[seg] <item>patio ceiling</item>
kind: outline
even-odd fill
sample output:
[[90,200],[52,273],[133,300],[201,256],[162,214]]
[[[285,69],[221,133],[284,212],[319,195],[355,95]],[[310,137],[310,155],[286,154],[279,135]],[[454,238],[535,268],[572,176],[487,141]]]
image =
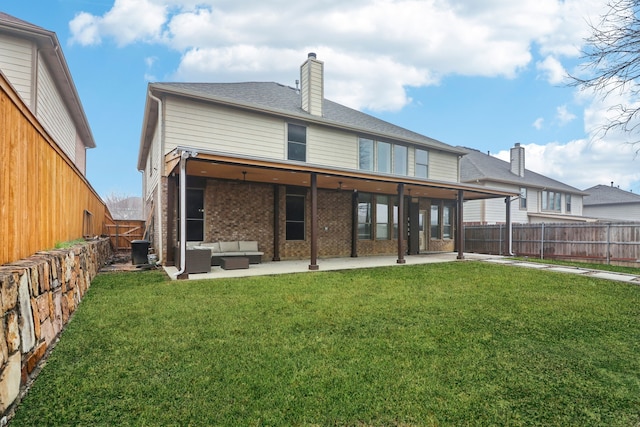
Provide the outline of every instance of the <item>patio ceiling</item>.
[[[290,162],[275,162],[262,159],[233,157],[224,154],[198,152],[197,156],[189,159],[186,165],[187,176],[193,176],[241,181],[266,183],[306,187],[310,187],[310,173],[317,173],[317,184],[319,189],[329,189],[339,191],[350,191],[357,190],[361,192],[387,194],[397,194],[399,182],[405,184],[405,197],[425,197],[437,199],[453,200],[457,199],[459,189],[464,191],[464,200],[483,199],[516,196],[515,193],[473,185],[435,181],[403,176],[370,174],[359,171],[328,168],[323,166]],[[166,174],[179,173],[179,149],[166,156]]]

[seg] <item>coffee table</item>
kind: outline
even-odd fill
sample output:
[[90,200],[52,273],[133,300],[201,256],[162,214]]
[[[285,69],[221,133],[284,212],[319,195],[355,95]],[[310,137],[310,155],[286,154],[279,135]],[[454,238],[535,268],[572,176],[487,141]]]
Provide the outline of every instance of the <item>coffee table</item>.
[[249,258],[245,257],[221,257],[221,268],[225,270],[248,269],[249,267]]

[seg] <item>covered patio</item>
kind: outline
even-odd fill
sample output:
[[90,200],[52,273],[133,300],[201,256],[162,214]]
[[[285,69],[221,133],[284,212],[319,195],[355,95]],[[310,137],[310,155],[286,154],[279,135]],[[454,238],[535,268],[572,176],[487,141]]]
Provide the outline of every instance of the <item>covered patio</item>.
[[[257,183],[272,186],[273,211],[271,261],[280,261],[281,237],[283,233],[280,217],[282,189],[290,187],[304,188],[308,190],[310,205],[309,235],[306,242],[309,261],[291,261],[288,270],[304,262],[306,270],[330,269],[336,264],[326,260],[334,257],[325,256],[320,260],[318,248],[318,190],[350,193],[351,216],[350,221],[351,259],[355,262],[359,255],[358,214],[358,193],[392,196],[397,200],[397,217],[401,219],[397,223],[397,242],[397,255],[390,258],[395,264],[405,264],[409,258],[423,259],[418,249],[417,234],[410,232],[411,224],[418,224],[418,202],[424,199],[450,201],[455,210],[453,229],[457,259],[464,259],[463,222],[463,201],[496,198],[503,198],[507,201],[517,194],[476,185],[432,180],[408,176],[378,174],[360,170],[330,168],[325,166],[289,161],[265,161],[264,158],[232,156],[228,154],[185,147],[179,147],[164,158],[168,183],[168,217],[165,224],[175,222],[174,211],[180,217],[187,218],[186,194],[188,178],[216,180],[241,184]],[[186,246],[178,236],[186,236],[186,221],[180,223],[176,238],[181,257],[174,274],[183,275]],[[167,240],[163,243],[168,250],[174,243],[168,232]],[[268,266],[253,266],[247,271],[258,271]],[[505,222],[509,222],[509,203],[506,207]],[[177,194],[177,200],[171,199],[171,194]],[[372,258],[371,254],[365,254],[367,258]]]

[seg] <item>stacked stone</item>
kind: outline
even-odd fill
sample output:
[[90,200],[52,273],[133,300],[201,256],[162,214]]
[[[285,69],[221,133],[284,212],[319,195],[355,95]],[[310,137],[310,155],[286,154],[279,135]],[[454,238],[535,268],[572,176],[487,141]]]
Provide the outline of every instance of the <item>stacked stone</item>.
[[21,388],[26,385],[38,364],[60,333],[77,307],[101,267],[112,255],[109,239],[101,239],[77,245],[71,248],[40,252],[26,259],[0,266],[0,300],[2,312],[2,322],[0,322],[0,413],[4,414],[19,396]]

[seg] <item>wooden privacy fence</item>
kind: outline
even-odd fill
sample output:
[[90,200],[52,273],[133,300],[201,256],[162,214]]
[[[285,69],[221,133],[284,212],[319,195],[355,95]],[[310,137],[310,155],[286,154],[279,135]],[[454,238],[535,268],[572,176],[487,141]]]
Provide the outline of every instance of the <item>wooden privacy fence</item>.
[[0,178],[0,265],[16,261],[40,251],[54,248],[56,244],[84,237],[94,237],[102,234],[105,219],[109,214],[105,204],[93,189],[82,173],[58,146],[0,72]]
[[143,238],[145,230],[145,221],[141,220],[108,220],[105,225],[106,234],[109,236],[112,246],[115,250],[127,250],[131,249],[131,242],[134,240],[139,240]]
[[[556,223],[550,224],[541,223],[537,224],[512,224],[512,254],[519,256],[527,256],[539,258],[578,260],[610,264],[637,265],[640,261],[640,223],[594,223],[582,224]],[[496,225],[465,225],[465,250],[470,252],[505,255],[507,244],[505,240],[508,235],[505,224]]]

